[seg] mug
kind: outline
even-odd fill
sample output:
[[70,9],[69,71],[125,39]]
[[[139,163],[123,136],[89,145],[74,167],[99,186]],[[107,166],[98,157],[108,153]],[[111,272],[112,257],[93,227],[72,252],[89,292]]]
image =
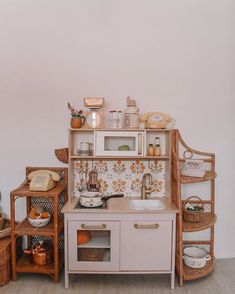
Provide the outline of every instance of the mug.
[[89,142],[80,142],[80,153],[81,157],[82,155],[86,156],[94,154],[93,153],[93,144]]

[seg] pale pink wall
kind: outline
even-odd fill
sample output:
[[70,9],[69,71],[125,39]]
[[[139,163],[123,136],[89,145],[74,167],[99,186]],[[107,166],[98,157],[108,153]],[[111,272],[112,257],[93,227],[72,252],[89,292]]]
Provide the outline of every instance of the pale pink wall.
[[[216,152],[218,177],[217,184],[217,200],[218,222],[216,228],[216,256],[224,257],[235,256],[234,189],[234,134],[230,132],[234,117],[234,84],[232,80],[234,73],[234,16],[232,12],[234,5],[233,0],[179,0],[175,1],[159,0],[140,1],[136,0],[73,0],[67,1],[39,0],[1,0],[0,5],[0,97],[1,101],[0,114],[0,189],[2,193],[1,206],[9,213],[9,191],[20,183],[24,178],[24,169],[26,165],[61,165],[55,158],[53,152],[54,148],[66,146],[69,114],[65,106],[68,100],[77,107],[82,106],[82,96],[105,96],[107,103],[106,109],[116,106],[121,108],[125,107],[125,96],[130,95],[137,100],[141,111],[155,110],[168,112],[177,119],[177,125],[186,141],[195,148]],[[17,213],[22,214],[23,204],[21,204]]]

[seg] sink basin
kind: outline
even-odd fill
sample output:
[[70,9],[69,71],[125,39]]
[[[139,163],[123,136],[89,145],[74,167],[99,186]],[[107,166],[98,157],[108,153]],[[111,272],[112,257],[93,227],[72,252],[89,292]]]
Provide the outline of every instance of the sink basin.
[[129,200],[129,209],[136,210],[160,210],[165,208],[165,207],[162,201],[157,199],[150,199],[144,200],[140,199],[142,200]]

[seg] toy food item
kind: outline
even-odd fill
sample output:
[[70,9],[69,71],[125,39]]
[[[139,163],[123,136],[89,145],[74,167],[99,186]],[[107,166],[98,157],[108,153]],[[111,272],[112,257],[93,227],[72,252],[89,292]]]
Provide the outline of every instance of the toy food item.
[[37,215],[36,214],[36,207],[31,207],[31,209],[29,213],[29,218],[34,219],[36,219]]
[[78,231],[77,234],[77,245],[80,245],[86,243],[90,240],[91,237],[89,232],[85,230],[81,230],[83,231]]
[[37,207],[31,207],[31,209],[28,215],[29,218],[32,219],[40,219],[49,218],[50,216],[49,212],[47,211],[43,211],[43,210],[41,207],[40,209]]
[[46,212],[43,212],[40,214],[41,218],[49,218],[50,214],[49,216],[49,212],[45,211]]

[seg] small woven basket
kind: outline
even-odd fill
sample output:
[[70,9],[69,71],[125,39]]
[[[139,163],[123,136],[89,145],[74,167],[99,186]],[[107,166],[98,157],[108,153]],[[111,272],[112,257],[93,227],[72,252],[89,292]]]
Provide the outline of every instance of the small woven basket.
[[104,256],[104,248],[79,248],[78,253],[78,260],[81,261],[102,261]]
[[61,149],[57,149],[53,150],[55,151],[55,154],[58,160],[64,163],[68,163],[68,148],[63,148]]
[[[201,216],[203,213],[203,203],[201,199],[197,196],[192,196],[188,198],[184,201],[183,208],[183,217],[184,221],[189,222],[195,223],[200,222],[201,218]],[[198,203],[201,207],[201,209],[196,211],[191,211],[186,209],[185,206],[187,203],[192,204],[194,204],[193,203],[189,201],[193,199],[197,199]]]
[[6,220],[5,227],[0,230],[0,239],[5,238],[9,236],[10,236],[11,231],[10,222],[9,220]]
[[2,230],[5,226],[5,217],[3,213],[0,213],[0,230]]

